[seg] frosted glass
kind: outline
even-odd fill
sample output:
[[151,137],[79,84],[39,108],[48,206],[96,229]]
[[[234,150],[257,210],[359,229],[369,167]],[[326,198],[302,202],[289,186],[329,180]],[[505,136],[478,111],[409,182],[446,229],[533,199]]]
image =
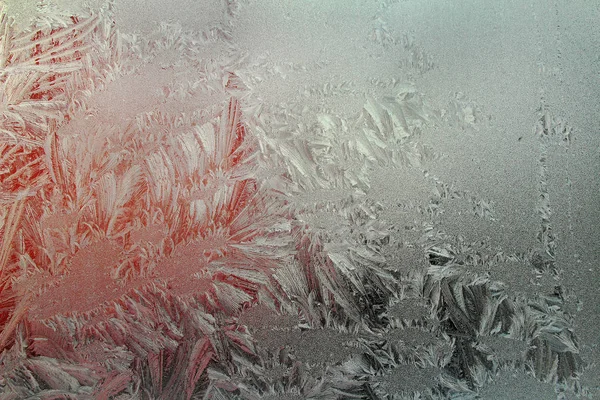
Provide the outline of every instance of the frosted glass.
[[0,399],[559,399],[600,397],[599,275],[600,177],[600,48],[600,8],[594,1],[298,0],[0,0]]

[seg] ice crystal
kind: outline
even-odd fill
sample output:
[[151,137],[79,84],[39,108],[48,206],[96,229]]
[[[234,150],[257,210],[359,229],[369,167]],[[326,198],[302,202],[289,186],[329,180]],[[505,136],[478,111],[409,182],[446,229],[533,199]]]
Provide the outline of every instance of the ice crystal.
[[429,317],[430,313],[423,301],[413,298],[406,298],[408,299],[400,300],[388,308],[385,313],[389,319],[396,319],[406,321],[414,321]]
[[491,356],[497,358],[499,362],[505,363],[506,362],[519,362],[523,360],[525,354],[529,347],[527,343],[522,341],[513,339],[508,337],[498,336],[481,337],[481,350],[487,350]]
[[417,393],[428,393],[431,395],[437,384],[436,379],[440,372],[434,368],[421,368],[411,365],[400,365],[377,379],[378,383],[375,389],[375,393],[387,394],[391,395],[390,399],[403,398],[411,398],[408,396]]
[[[0,390],[3,398],[226,399],[476,398],[504,396],[509,385],[547,397],[590,396],[596,391],[592,316],[593,292],[581,285],[580,264],[594,262],[580,235],[585,196],[595,184],[575,177],[588,166],[572,156],[596,147],[576,127],[583,122],[551,102],[555,89],[549,79],[526,78],[540,83],[541,107],[515,117],[530,120],[534,132],[528,136],[480,92],[455,86],[449,63],[455,53],[465,59],[463,43],[442,51],[441,44],[464,31],[434,36],[437,24],[419,24],[428,14],[410,2],[361,0],[317,2],[181,0],[166,8],[155,1],[5,1],[0,2]],[[540,77],[548,78],[543,27],[535,26]],[[560,55],[553,73],[565,88],[570,59]],[[509,102],[514,111],[522,106],[517,96]],[[477,83],[477,62],[468,69]],[[473,41],[491,34],[484,28]],[[488,12],[486,5],[469,11]]]
[[148,34],[160,23],[176,23],[181,24],[183,28],[190,29],[194,28],[208,31],[223,22],[227,12],[227,8],[224,3],[214,0],[205,0],[198,2],[185,0],[178,3],[177,7],[166,7],[159,1],[142,2],[135,0],[128,2],[117,2],[115,6],[115,20],[124,31],[133,32],[139,32],[143,34]]
[[539,382],[529,374],[525,372],[516,373],[518,372],[501,371],[493,380],[491,384],[487,385],[479,391],[480,395],[484,398],[489,398],[508,397],[518,399],[535,398],[544,399],[557,398],[557,394],[553,386],[547,383]]

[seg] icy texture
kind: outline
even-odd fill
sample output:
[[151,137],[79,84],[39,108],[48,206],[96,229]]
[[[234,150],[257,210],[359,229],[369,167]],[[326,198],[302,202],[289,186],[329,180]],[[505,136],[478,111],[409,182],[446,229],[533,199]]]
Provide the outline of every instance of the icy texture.
[[[587,133],[599,131],[568,100],[574,87],[592,97],[571,74],[576,58],[565,42],[589,43],[588,38],[570,39],[591,24],[580,21],[569,29],[561,18],[576,18],[562,3],[513,5],[500,13],[497,5],[470,1],[453,9],[443,2],[368,0],[299,1],[215,0],[165,2],[128,0],[77,2],[0,0],[0,399],[386,399],[565,398],[598,396],[597,249],[598,140]],[[513,46],[512,23],[528,40]],[[514,81],[492,69],[489,59],[500,64]],[[594,14],[591,8],[576,0],[573,7]]]

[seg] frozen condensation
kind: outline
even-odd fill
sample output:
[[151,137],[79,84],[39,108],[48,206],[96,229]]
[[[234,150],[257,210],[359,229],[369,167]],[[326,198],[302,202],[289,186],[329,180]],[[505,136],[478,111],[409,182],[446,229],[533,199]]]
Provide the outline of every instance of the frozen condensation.
[[380,0],[91,0],[0,0],[0,399],[541,399],[594,398],[599,395],[598,288],[599,167],[598,152],[598,46],[600,9],[589,1],[528,2]]

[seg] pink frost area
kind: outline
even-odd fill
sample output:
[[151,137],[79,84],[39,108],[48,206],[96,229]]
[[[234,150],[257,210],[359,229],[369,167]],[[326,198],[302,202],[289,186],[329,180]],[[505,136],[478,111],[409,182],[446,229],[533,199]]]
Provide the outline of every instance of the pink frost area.
[[[274,269],[288,254],[282,232],[272,228],[286,220],[283,204],[272,189],[260,187],[253,175],[257,168],[256,143],[244,123],[239,101],[227,90],[228,79],[217,79],[222,85],[189,96],[217,101],[209,107],[192,108],[169,88],[182,71],[126,57],[127,48],[106,15],[72,18],[57,26],[43,27],[30,33],[18,31],[0,9],[0,99],[4,106],[0,127],[0,352],[16,352],[24,341],[30,344],[23,356],[33,360],[25,367],[54,390],[94,393],[94,398],[108,398],[135,384],[133,368],[150,368],[152,398],[188,398],[216,351],[207,336],[215,331],[215,319],[208,312],[232,315],[257,299],[259,290],[265,292]],[[169,379],[161,377],[170,363],[178,372]],[[15,392],[27,397],[37,389],[20,388]],[[236,339],[246,350],[252,345]]]
[[[227,111],[218,119],[219,125],[206,124],[199,128],[190,127],[192,134],[186,146],[196,146],[195,152],[201,159],[180,160],[186,153],[174,153],[170,159],[161,158],[162,167],[172,171],[173,186],[188,185],[190,180],[198,182],[198,189],[190,190],[188,196],[176,198],[170,221],[140,227],[141,206],[158,210],[161,202],[154,203],[151,194],[162,194],[152,175],[156,167],[151,165],[152,159],[143,161],[133,157],[116,160],[111,170],[101,168],[103,163],[110,163],[114,153],[100,153],[104,148],[100,141],[102,132],[96,131],[94,146],[98,152],[94,156],[99,164],[98,169],[88,163],[83,172],[92,179],[96,175],[102,175],[90,187],[89,197],[84,199],[95,213],[82,207],[80,211],[60,210],[66,203],[50,204],[54,213],[42,218],[42,242],[50,243],[56,252],[65,246],[65,240],[76,241],[89,235],[90,226],[94,227],[95,234],[106,238],[88,240],[86,245],[78,245],[72,254],[61,255],[62,261],[56,258],[52,278],[40,285],[33,285],[26,289],[28,281],[33,283],[40,272],[18,277],[22,301],[28,298],[28,318],[43,320],[58,316],[84,314],[110,308],[116,302],[149,284],[165,284],[171,294],[179,297],[194,296],[198,297],[219,296],[212,281],[226,275],[218,270],[220,264],[245,264],[244,268],[266,271],[274,265],[271,255],[248,252],[251,243],[263,234],[255,226],[263,205],[270,200],[266,193],[260,193],[252,179],[235,177],[241,164],[248,170],[249,147],[243,147],[245,129],[239,122],[240,112],[236,100],[232,100]],[[71,201],[89,188],[77,188],[77,172],[57,164],[53,175],[63,177],[47,187],[55,198],[70,198],[69,209],[77,206]],[[82,161],[82,155],[64,153],[76,169]],[[251,293],[246,293],[252,285],[244,285],[238,297],[251,300]],[[168,156],[172,148],[157,148],[154,154],[161,153]],[[81,133],[71,141],[85,139]],[[184,207],[191,207],[189,214],[184,214]],[[274,218],[262,217],[267,223]],[[185,161],[195,164],[193,170]],[[187,147],[182,147],[182,151],[192,151]],[[126,150],[128,143],[121,143]],[[71,142],[72,149],[78,146]],[[54,146],[60,146],[58,139]]]
[[119,259],[120,252],[118,246],[108,240],[104,240],[93,244],[77,252],[72,258],[68,272],[54,283],[50,283],[46,289],[31,298],[29,317],[36,319],[46,319],[56,315],[75,313],[87,313],[108,302],[113,301],[122,296],[125,288],[118,284],[111,276],[112,267]]

